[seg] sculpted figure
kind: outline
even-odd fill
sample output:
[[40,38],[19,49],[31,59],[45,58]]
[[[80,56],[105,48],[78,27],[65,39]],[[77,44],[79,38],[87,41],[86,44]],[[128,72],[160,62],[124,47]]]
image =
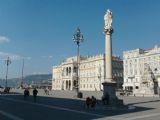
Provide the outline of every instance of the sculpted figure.
[[105,29],[111,29],[112,27],[112,12],[108,9],[104,17],[105,25]]

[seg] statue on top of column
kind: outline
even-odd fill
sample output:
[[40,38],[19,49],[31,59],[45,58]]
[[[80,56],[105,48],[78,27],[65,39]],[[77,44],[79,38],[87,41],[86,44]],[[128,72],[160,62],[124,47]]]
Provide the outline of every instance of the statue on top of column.
[[103,28],[108,29],[112,29],[112,12],[108,9],[105,15],[104,14],[105,27]]

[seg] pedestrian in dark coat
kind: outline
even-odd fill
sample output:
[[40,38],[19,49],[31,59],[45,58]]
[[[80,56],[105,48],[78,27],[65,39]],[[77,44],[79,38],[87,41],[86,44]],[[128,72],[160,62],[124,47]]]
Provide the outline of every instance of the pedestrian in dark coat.
[[96,98],[93,96],[91,98],[91,107],[94,108],[97,102]]
[[27,97],[28,97],[30,93],[29,94],[29,89],[27,87],[24,91],[24,99],[25,101]]
[[90,97],[87,97],[86,100],[86,105],[88,109],[90,106],[92,101]]
[[36,98],[38,93],[38,91],[35,87],[33,91],[34,102],[36,102]]

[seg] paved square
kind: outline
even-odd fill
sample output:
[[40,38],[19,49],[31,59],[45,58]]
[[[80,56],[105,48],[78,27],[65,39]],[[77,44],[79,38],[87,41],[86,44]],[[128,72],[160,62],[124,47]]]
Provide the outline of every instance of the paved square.
[[67,120],[65,119],[74,120],[127,120],[157,120],[160,116],[159,110],[160,106],[160,101],[159,97],[141,97],[125,96],[123,97],[119,96],[119,99],[123,99],[125,104],[129,106],[129,109],[117,106],[117,107],[98,105],[93,109],[92,108],[86,109],[84,106],[84,101],[87,96],[91,96],[94,95],[97,99],[101,99],[102,92],[83,92],[83,98],[81,99],[75,97],[76,93],[73,91],[50,91],[50,95],[45,95],[43,90],[38,90],[37,104],[33,102],[32,90],[30,90],[31,96],[26,100],[23,99],[23,90],[19,90],[13,89],[12,92],[16,92],[20,94],[1,95],[0,98],[0,116],[2,116],[3,120],[36,120],[34,119],[41,120],[54,120],[52,119],[61,120]]

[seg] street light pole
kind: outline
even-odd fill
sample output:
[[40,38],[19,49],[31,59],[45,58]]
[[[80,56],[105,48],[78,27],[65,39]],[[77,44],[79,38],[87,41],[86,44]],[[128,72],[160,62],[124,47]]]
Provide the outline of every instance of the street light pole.
[[74,35],[73,36],[73,41],[76,43],[77,47],[77,68],[76,75],[77,73],[76,78],[77,78],[76,83],[76,90],[78,96],[79,90],[79,72],[80,74],[79,68],[80,56],[79,47],[81,42],[83,42],[84,38],[83,40],[83,36],[79,28],[78,27]]
[[7,65],[6,76],[6,82],[5,87],[7,87],[7,83],[8,75],[8,67],[11,63],[11,61],[9,57],[8,57],[6,61],[5,59],[5,64]]
[[21,83],[20,87],[23,88],[24,80],[23,82],[24,74],[24,60],[23,58],[22,65],[22,76]]
[[101,84],[101,67],[99,65],[99,71],[98,69],[99,73],[99,76],[98,76],[100,84],[99,85],[100,92],[101,90],[102,92],[101,86],[102,82]]

